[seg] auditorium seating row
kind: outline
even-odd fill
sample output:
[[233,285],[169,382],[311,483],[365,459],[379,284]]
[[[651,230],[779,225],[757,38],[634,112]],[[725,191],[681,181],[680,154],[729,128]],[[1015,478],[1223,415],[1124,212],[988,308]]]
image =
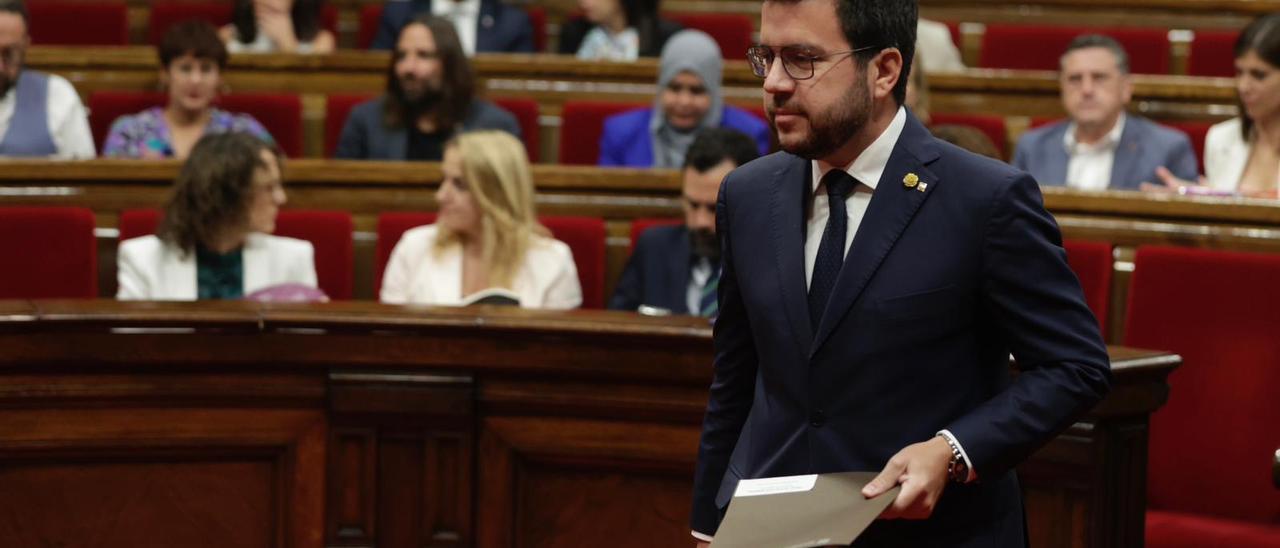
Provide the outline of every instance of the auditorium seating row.
[[[1113,36],[1128,48],[1134,73],[1169,74],[1174,72],[1174,49],[1169,29],[1153,27],[1101,27],[1089,25],[1048,25],[1005,23],[989,23],[980,26],[980,44],[976,66],[986,68],[1056,70],[1060,52],[1075,35],[1099,32]],[[33,39],[35,43],[49,45],[125,45],[129,43],[128,10],[123,2],[33,2],[31,9]],[[1176,31],[1173,35],[1179,40],[1189,39],[1185,74],[1208,76],[1232,76],[1231,51],[1237,32],[1233,30],[1203,29],[1190,33]],[[743,14],[727,13],[666,13],[668,17],[688,27],[703,30],[716,39],[726,59],[741,59],[754,39],[753,19]],[[194,2],[157,0],[148,9],[147,40],[151,45],[158,44],[165,31],[176,22],[192,18],[205,19],[217,25],[225,25],[231,22],[231,4],[227,2]],[[382,4],[368,4],[361,8],[356,46],[364,50],[372,43],[382,9]],[[534,30],[536,51],[547,51],[547,15],[542,7],[527,7]],[[329,4],[322,12],[322,25],[336,35],[338,31],[338,9]],[[953,40],[959,46],[963,45],[960,22],[949,22]],[[86,29],[80,22],[92,19],[96,23]]]
[[[1210,546],[1274,547],[1280,540],[1280,490],[1267,482],[1274,452],[1280,447],[1280,399],[1274,398],[1274,388],[1280,381],[1280,345],[1274,335],[1280,327],[1280,308],[1257,304],[1280,302],[1280,255],[1147,246],[1137,249],[1126,320],[1126,345],[1179,352],[1185,364],[1169,378],[1174,397],[1152,418],[1148,492],[1147,545],[1155,547]],[[0,272],[0,298],[89,298],[97,296],[93,213],[81,208],[0,208],[0,245],[22,261]],[[315,245],[320,286],[339,300],[351,295],[351,218],[347,213],[327,211],[287,211],[280,214],[277,233],[309,240]],[[603,305],[604,222],[590,218],[543,217],[545,225],[572,248],[589,309]],[[1090,308],[1105,322],[1112,269],[1112,246],[1108,243],[1072,241],[1066,243],[1067,259],[1080,279]],[[378,218],[377,278],[400,234],[409,228],[434,221],[432,213],[388,213]],[[159,215],[155,210],[123,211],[119,227],[121,239],[152,233]],[[632,237],[653,224],[677,221],[652,219],[633,222]]]

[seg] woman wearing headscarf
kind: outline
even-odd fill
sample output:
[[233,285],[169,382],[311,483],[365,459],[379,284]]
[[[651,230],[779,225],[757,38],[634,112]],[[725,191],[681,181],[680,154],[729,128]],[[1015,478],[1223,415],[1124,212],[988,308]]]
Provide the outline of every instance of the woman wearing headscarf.
[[741,109],[724,104],[721,89],[723,63],[719,47],[710,36],[698,30],[685,30],[674,35],[662,51],[658,84],[659,91],[652,107],[633,110],[615,115],[606,119],[601,137],[598,164],[604,166],[679,168],[683,165],[686,150],[702,128],[716,127],[735,129],[752,137],[758,144],[762,154],[769,150],[769,128],[763,120]]

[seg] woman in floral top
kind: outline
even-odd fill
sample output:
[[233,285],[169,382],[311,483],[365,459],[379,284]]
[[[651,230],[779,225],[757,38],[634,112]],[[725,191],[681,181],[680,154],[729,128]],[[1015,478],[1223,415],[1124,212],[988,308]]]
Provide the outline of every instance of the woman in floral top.
[[161,79],[168,92],[167,106],[151,108],[133,115],[122,116],[113,123],[103,148],[102,156],[129,158],[185,158],[199,138],[207,134],[234,132],[249,133],[274,146],[274,140],[262,125],[251,116],[223,111],[212,106],[221,85],[221,72],[227,64],[228,54],[214,27],[204,21],[190,21],[171,26],[158,50],[162,66]]

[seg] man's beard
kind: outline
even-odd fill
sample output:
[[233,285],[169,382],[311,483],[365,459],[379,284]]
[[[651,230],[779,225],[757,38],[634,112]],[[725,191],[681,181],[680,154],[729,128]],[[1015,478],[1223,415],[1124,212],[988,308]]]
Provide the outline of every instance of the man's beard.
[[[872,106],[870,96],[865,88],[857,85],[852,85],[841,99],[828,110],[817,114],[803,112],[809,124],[809,136],[799,143],[788,145],[780,143],[781,148],[787,152],[808,159],[818,159],[828,156],[855,136],[868,122]],[[786,106],[784,97],[774,96],[775,107],[794,111],[794,107]],[[778,136],[778,132],[771,110],[769,118],[772,131]]]
[[689,235],[691,250],[694,256],[702,258],[706,258],[715,263],[720,260],[720,248],[718,240],[715,234],[712,230],[703,228],[704,229],[689,229]]
[[394,87],[393,91],[404,107],[407,115],[412,119],[436,109],[445,97],[441,87],[430,82],[426,82],[422,84],[420,91],[414,92],[408,91],[403,84],[403,80],[398,78]]

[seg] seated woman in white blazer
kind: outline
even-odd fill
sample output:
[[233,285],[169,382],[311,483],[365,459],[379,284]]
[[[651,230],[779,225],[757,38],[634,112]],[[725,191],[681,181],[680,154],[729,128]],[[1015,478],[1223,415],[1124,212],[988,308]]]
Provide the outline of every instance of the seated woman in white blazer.
[[1257,18],[1242,31],[1235,44],[1236,87],[1242,116],[1213,125],[1207,134],[1205,145],[1205,176],[1195,183],[1178,179],[1161,172],[1162,183],[1170,189],[1192,191],[1199,187],[1218,193],[1232,193],[1247,197],[1280,199],[1280,13],[1270,13]]
[[521,307],[564,309],[579,307],[583,299],[572,254],[567,245],[550,237],[549,232],[536,221],[532,178],[523,144],[507,133],[494,130],[460,134],[445,145],[442,167],[443,179],[435,196],[440,210],[435,224],[407,230],[395,247],[385,270],[380,297],[382,302],[396,304],[460,305],[482,290],[500,288],[516,296]]
[[278,151],[251,135],[242,133],[205,135],[193,148],[177,178],[156,234],[123,241],[118,250],[118,300],[172,300],[237,299],[261,289],[284,284],[317,285],[312,245],[306,241],[269,235],[274,229],[278,210],[285,202]]

